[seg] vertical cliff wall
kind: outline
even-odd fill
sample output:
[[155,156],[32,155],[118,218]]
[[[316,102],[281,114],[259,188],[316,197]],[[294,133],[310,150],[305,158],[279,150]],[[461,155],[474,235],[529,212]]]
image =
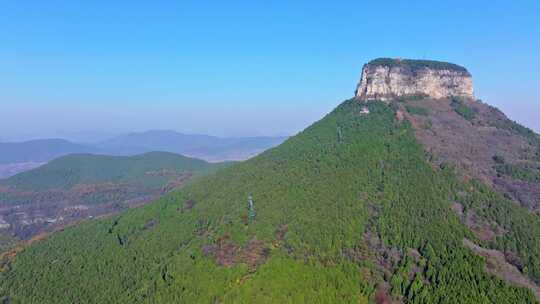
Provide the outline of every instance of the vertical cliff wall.
[[452,96],[459,96],[469,98],[474,98],[472,80],[471,74],[463,67],[453,64],[444,62],[421,60],[407,60],[380,58],[370,62],[363,67],[361,79],[356,91],[356,97],[362,100],[387,100],[402,96],[423,95],[434,98],[442,98]]

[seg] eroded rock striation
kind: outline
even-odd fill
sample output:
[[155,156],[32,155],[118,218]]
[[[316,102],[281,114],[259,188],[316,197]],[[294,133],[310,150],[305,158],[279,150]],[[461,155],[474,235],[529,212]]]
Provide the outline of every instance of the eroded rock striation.
[[380,58],[371,61],[364,65],[360,82],[357,87],[356,93],[356,97],[362,100],[388,100],[400,97],[415,96],[425,96],[438,99],[453,96],[459,96],[469,98],[474,98],[472,80],[471,74],[463,67],[449,63],[436,61]]

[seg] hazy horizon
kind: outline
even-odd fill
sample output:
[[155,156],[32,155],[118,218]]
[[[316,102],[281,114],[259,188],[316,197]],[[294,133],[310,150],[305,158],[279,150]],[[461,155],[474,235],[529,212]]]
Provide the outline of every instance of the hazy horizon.
[[65,132],[59,131],[50,135],[49,134],[41,135],[24,134],[16,136],[12,136],[0,137],[0,143],[18,143],[39,140],[60,139],[82,144],[95,144],[122,136],[136,134],[143,134],[149,132],[173,132],[184,135],[195,136],[210,136],[220,138],[256,138],[260,137],[277,138],[291,137],[296,134],[272,134],[268,135],[264,134],[260,134],[240,136],[216,135],[212,134],[183,132],[178,130],[164,129],[146,129],[144,130],[136,130],[113,133],[99,132],[101,131],[86,130],[70,132]]
[[465,66],[473,75],[476,97],[501,109],[511,118],[539,132],[540,122],[535,116],[540,112],[540,79],[535,77],[540,65],[537,59],[540,49],[540,32],[535,15],[540,9],[540,2],[528,1],[518,5],[480,1],[473,3],[463,1],[436,4],[426,1],[395,3],[391,7],[383,4],[347,2],[337,6],[316,2],[290,4],[285,2],[232,4],[218,3],[208,7],[203,4],[163,2],[159,4],[109,3],[92,2],[83,4],[63,1],[61,6],[35,1],[2,4],[4,17],[0,21],[0,38],[4,42],[0,52],[0,140],[23,140],[54,137],[100,139],[124,133],[157,129],[168,129],[180,132],[225,136],[292,135],[319,119],[345,99],[352,97],[363,64],[376,57],[421,58],[453,62]]

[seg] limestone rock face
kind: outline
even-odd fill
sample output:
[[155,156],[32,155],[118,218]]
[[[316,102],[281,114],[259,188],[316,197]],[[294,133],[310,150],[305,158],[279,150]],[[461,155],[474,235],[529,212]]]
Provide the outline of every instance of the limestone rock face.
[[374,60],[367,64],[363,67],[361,79],[356,91],[356,97],[362,100],[390,100],[398,97],[415,96],[419,95],[426,96],[437,99],[452,96],[459,96],[469,98],[474,98],[472,80],[470,73],[464,68],[453,64],[435,61],[417,60],[409,60],[389,59],[383,58]]

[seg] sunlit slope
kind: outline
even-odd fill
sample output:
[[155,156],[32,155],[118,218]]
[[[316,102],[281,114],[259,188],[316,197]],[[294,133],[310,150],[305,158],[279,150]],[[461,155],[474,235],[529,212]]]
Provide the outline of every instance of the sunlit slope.
[[[348,100],[323,119],[281,145],[245,162],[237,164],[206,177],[150,205],[129,211],[117,217],[90,222],[68,229],[30,247],[16,256],[1,275],[0,292],[14,303],[359,303],[373,302],[387,296],[413,303],[536,303],[530,290],[511,286],[486,273],[484,260],[463,246],[463,239],[467,238],[481,244],[451,209],[451,203],[462,196],[465,206],[482,206],[488,194],[500,201],[500,209],[535,227],[537,219],[529,216],[490,192],[459,181],[449,169],[434,168],[425,161],[425,156],[407,121],[398,121],[392,108],[382,103],[369,103],[370,115],[361,115],[358,101]],[[256,217],[250,218],[247,207],[249,194],[253,197]],[[528,241],[534,251],[539,237],[532,235]]]

